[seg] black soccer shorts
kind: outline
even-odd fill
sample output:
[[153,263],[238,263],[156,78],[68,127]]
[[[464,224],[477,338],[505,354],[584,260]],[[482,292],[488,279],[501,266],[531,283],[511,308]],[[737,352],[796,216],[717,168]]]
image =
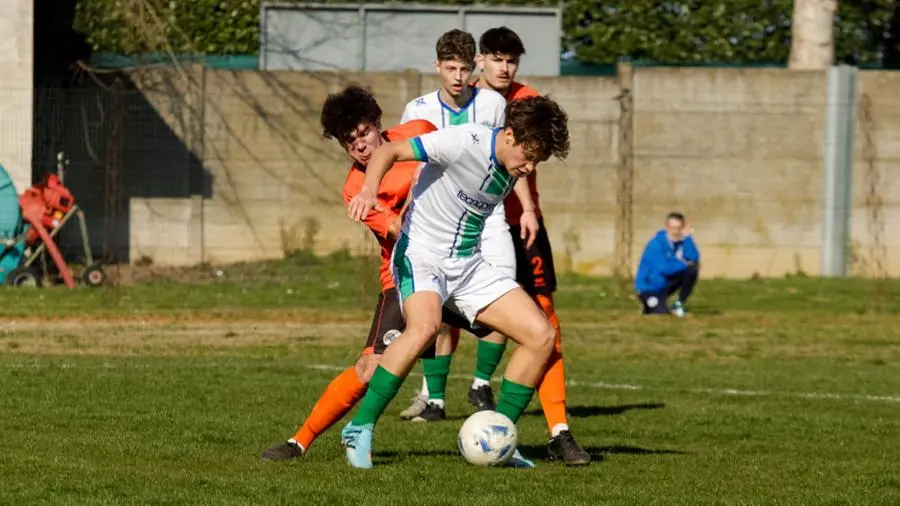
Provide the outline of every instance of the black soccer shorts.
[[516,280],[530,296],[542,295],[550,296],[557,290],[557,281],[552,250],[544,223],[543,218],[538,218],[539,230],[534,242],[530,248],[526,248],[524,242],[521,238],[521,229],[519,225],[511,225],[510,227],[516,255],[517,269]]
[[[379,294],[370,330],[365,343],[364,354],[383,354],[386,349],[405,329],[405,321],[401,312],[399,297],[396,288],[391,288]],[[451,326],[465,330],[479,337],[484,337],[490,333],[491,329],[480,327],[474,330],[465,318],[444,307],[442,318],[443,322]],[[425,358],[433,358],[435,353],[434,344],[421,355]]]

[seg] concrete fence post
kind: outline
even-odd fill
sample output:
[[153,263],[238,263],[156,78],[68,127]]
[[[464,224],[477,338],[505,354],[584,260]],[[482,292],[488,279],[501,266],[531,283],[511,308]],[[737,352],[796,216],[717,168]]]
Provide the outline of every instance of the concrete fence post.
[[848,256],[852,202],[852,182],[855,123],[856,94],[858,69],[847,65],[831,66],[827,73],[826,112],[823,145],[823,183],[821,261],[821,275],[826,277],[847,275],[849,260]]

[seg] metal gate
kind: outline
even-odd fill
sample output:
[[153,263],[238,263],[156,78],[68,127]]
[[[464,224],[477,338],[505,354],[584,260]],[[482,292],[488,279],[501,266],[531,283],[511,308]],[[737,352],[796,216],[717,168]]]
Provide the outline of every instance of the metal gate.
[[520,69],[521,75],[556,76],[560,73],[562,15],[561,8],[488,6],[462,6],[407,4],[316,4],[264,2],[261,7],[260,67],[264,70],[329,70],[400,71],[411,69],[427,72],[434,72],[435,42],[442,33],[455,28],[468,30],[477,40],[485,30],[498,26],[506,26],[517,32],[524,42],[527,52]]

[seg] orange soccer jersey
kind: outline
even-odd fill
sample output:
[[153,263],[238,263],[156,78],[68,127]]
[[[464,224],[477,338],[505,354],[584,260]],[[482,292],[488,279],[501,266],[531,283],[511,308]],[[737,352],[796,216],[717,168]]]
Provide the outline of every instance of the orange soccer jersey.
[[[520,201],[513,191],[505,200],[505,206],[508,224],[515,225],[519,224],[519,220],[523,210]],[[513,82],[507,92],[505,97],[507,101],[511,101],[541,95],[535,89],[517,82]],[[538,217],[542,216],[539,204],[539,196],[537,188],[536,176],[536,172],[532,171],[527,177],[530,193],[535,206],[535,211]]]
[[[387,172],[380,184],[377,197],[378,204],[383,210],[371,210],[364,221],[376,237],[381,248],[381,260],[380,277],[383,291],[394,287],[390,264],[394,241],[389,234],[390,227],[399,217],[409,192],[414,174],[421,162],[411,161],[395,163]],[[388,141],[406,140],[436,130],[435,126],[424,120],[413,120],[383,131],[382,136]],[[354,162],[349,171],[343,190],[344,202],[348,203],[362,188],[365,178],[365,168]]]

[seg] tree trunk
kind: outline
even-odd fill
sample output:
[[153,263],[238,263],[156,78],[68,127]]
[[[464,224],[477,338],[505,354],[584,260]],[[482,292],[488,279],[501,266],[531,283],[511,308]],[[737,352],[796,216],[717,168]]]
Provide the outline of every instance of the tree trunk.
[[792,39],[789,66],[792,69],[804,70],[809,69],[825,69],[832,65],[834,57],[833,34],[833,19],[837,4],[837,0],[794,0],[794,5],[792,31]]

